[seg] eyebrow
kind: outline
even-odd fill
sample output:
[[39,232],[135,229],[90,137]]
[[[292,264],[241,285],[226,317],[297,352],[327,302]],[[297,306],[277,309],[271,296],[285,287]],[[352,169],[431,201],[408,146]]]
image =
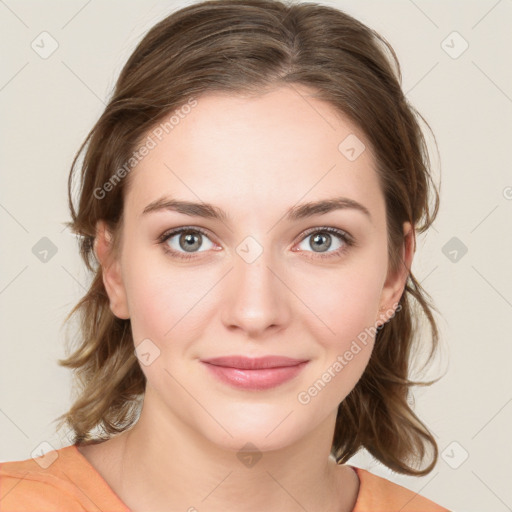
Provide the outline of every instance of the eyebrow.
[[[221,208],[211,204],[202,202],[201,203],[164,197],[152,202],[145,207],[141,216],[154,212],[163,211],[175,211],[182,214],[190,216],[194,216],[218,220],[229,223],[230,219],[229,215]],[[335,210],[354,209],[363,213],[372,222],[371,212],[365,206],[349,198],[343,197],[337,197],[313,202],[309,202],[294,206],[287,210],[284,217],[289,221],[294,221],[319,215],[323,215]]]

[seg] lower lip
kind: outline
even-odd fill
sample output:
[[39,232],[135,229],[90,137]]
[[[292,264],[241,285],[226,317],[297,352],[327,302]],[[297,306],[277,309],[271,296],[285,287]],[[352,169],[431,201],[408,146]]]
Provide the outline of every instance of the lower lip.
[[237,388],[257,390],[263,390],[275,387],[289,380],[298,375],[308,362],[308,360],[297,365],[286,367],[282,367],[254,370],[242,369],[220,366],[207,363],[202,363],[218,378],[225,383]]

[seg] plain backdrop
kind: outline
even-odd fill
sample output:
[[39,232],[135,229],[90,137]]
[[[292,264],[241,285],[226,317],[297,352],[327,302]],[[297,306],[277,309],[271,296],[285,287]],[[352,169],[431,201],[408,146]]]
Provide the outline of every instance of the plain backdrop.
[[[512,414],[511,339],[509,327],[512,316],[512,179],[510,151],[512,144],[512,69],[510,65],[512,4],[509,0],[452,1],[406,0],[382,2],[332,0],[326,3],[346,11],[383,34],[395,49],[402,66],[404,91],[414,106],[423,114],[437,137],[440,158],[433,154],[435,179],[441,179],[441,208],[433,229],[419,240],[412,270],[440,309],[441,357],[426,378],[446,374],[436,385],[415,390],[416,412],[434,433],[441,453],[436,469],[421,479],[392,473],[363,452],[349,461],[414,490],[454,511],[512,511],[512,446],[510,439]],[[57,365],[57,359],[64,356],[66,331],[61,322],[83,294],[90,280],[79,257],[76,240],[62,224],[69,220],[66,189],[72,157],[102,111],[123,64],[147,30],[171,12],[185,6],[187,2],[159,1],[0,1],[0,25],[2,61],[0,72],[1,146],[0,226],[1,230],[0,277],[1,350],[0,365],[0,461],[26,459],[43,442],[57,448],[71,444],[65,432],[56,432],[53,420],[71,405],[71,372]],[[42,247],[50,248],[46,257],[40,257]]]

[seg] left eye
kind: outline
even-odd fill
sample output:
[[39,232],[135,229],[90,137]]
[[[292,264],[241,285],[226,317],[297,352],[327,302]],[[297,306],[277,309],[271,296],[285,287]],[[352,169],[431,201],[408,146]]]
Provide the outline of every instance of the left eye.
[[[316,229],[308,234],[307,233],[298,247],[302,250],[309,251],[311,248],[313,253],[317,253],[321,257],[327,257],[342,253],[352,245],[352,240],[344,231],[333,228],[323,228],[319,229]],[[306,243],[306,248],[300,246]],[[333,246],[333,237],[335,241]]]

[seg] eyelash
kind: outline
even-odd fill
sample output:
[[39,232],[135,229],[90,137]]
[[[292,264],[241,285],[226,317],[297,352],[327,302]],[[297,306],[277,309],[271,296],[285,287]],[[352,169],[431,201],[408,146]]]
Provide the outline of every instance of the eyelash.
[[[354,240],[349,234],[342,230],[330,227],[323,227],[321,228],[313,228],[305,232],[299,243],[301,242],[309,236],[319,233],[324,233],[326,232],[338,236],[345,245],[339,249],[325,254],[319,253],[315,256],[313,258],[325,259],[340,256],[346,252],[352,247],[356,245]],[[203,229],[196,227],[182,227],[167,232],[161,235],[158,239],[158,243],[162,245],[164,249],[164,251],[174,258],[185,260],[189,260],[197,257],[196,253],[186,254],[170,249],[166,242],[175,235],[185,232],[198,232],[209,238],[209,234]]]

